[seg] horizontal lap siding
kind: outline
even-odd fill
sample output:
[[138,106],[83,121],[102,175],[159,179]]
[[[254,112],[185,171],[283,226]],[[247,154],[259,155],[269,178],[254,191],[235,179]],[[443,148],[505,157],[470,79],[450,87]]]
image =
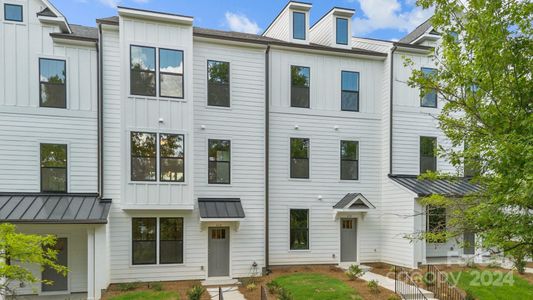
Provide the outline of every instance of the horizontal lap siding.
[[[194,85],[195,141],[194,145],[195,173],[195,198],[204,197],[240,198],[246,217],[240,223],[238,231],[231,230],[231,276],[236,277],[252,276],[252,263],[257,262],[259,273],[265,262],[264,258],[265,178],[265,141],[264,137],[265,127],[265,49],[235,47],[203,42],[194,42]],[[230,108],[207,107],[207,59],[230,62]],[[207,142],[210,139],[231,139],[231,185],[215,185],[207,183],[208,165]],[[206,129],[201,129],[202,124]],[[201,239],[207,239],[202,235]]]

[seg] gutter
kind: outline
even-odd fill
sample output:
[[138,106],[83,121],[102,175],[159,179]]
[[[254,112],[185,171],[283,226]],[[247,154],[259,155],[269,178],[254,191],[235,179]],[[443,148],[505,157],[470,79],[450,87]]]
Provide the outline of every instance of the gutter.
[[267,275],[271,272],[269,265],[269,114],[270,110],[269,99],[269,64],[270,46],[268,45],[265,52],[265,270],[262,272]]
[[390,109],[389,122],[390,120],[389,129],[389,174],[392,174],[393,170],[393,94],[394,88],[393,90],[394,80],[394,53],[398,46],[394,45],[391,50],[390,71]]
[[104,194],[104,175],[103,162],[104,158],[103,147],[103,57],[102,59],[103,51],[102,27],[99,23],[98,26],[99,38],[97,44],[97,81],[98,99],[97,103],[98,115],[97,123],[98,139],[98,192],[101,198]]

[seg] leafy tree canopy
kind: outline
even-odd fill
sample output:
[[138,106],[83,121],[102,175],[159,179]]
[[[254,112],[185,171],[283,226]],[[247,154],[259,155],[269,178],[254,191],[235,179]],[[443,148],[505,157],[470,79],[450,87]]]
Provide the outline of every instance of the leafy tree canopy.
[[[436,48],[434,58],[438,71],[430,76],[425,75],[420,71],[414,70],[409,81],[410,86],[418,88],[425,94],[436,91],[443,105],[439,120],[440,127],[453,144],[451,148],[441,150],[441,155],[446,157],[462,172],[464,165],[476,172],[467,172],[484,190],[478,194],[458,199],[450,199],[440,196],[431,196],[424,200],[424,204],[448,207],[449,223],[447,237],[458,236],[465,231],[474,232],[481,237],[483,247],[497,249],[518,256],[533,255],[533,85],[532,81],[533,53],[532,29],[533,19],[533,5],[532,1],[506,0],[473,0],[468,2],[457,0],[418,0],[418,5],[427,8],[433,6],[436,12],[431,20],[434,29],[442,35],[441,44]],[[425,238],[432,238],[431,233],[426,233]],[[407,60],[406,65],[413,63]]]

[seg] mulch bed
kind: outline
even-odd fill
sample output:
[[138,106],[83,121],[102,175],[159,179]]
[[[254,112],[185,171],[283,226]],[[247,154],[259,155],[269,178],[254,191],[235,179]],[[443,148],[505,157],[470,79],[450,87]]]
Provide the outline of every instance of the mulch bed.
[[[160,282],[164,291],[175,291],[179,293],[181,299],[187,299],[187,291],[195,285],[199,285],[201,281],[169,281],[167,282]],[[120,290],[120,284],[111,284],[107,290],[102,296],[102,300],[107,300],[114,296],[120,295],[128,292],[137,291],[150,290],[149,283],[144,282],[142,283],[138,282],[138,287],[130,291],[125,292]],[[211,300],[207,291],[202,295],[202,300]]]
[[[272,267],[272,273],[266,276],[255,278],[256,282],[256,288],[250,291],[244,285],[239,287],[239,289],[244,295],[246,299],[253,300],[257,300],[261,299],[260,294],[261,286],[280,276],[287,275],[293,273],[317,273],[326,275],[340,280],[356,290],[359,295],[364,299],[381,300],[387,300],[390,296],[395,294],[392,291],[379,287],[380,292],[376,294],[372,293],[367,286],[368,282],[361,279],[351,280],[345,275],[343,270],[335,266],[313,265],[315,266],[296,266],[276,267]],[[269,300],[274,300],[277,298],[270,296]]]

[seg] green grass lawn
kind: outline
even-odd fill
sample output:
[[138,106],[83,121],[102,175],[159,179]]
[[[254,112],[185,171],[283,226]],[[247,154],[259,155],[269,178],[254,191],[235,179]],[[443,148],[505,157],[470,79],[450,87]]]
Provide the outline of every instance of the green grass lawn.
[[132,292],[128,292],[121,295],[115,296],[110,298],[110,300],[141,300],[145,299],[158,300],[176,300],[180,299],[178,292],[168,291],[134,291]]
[[473,271],[453,272],[453,278],[448,278],[452,283],[454,278],[458,278],[458,287],[463,290],[468,291],[477,299],[488,300],[505,299],[522,300],[528,300],[533,299],[533,285],[529,284],[526,280],[516,275],[511,276],[508,272],[480,270],[471,270]]
[[275,282],[288,291],[289,291],[295,300],[342,300],[361,299],[357,294],[355,290],[341,281],[321,274],[307,273],[297,273],[289,275],[281,276],[273,280]]

